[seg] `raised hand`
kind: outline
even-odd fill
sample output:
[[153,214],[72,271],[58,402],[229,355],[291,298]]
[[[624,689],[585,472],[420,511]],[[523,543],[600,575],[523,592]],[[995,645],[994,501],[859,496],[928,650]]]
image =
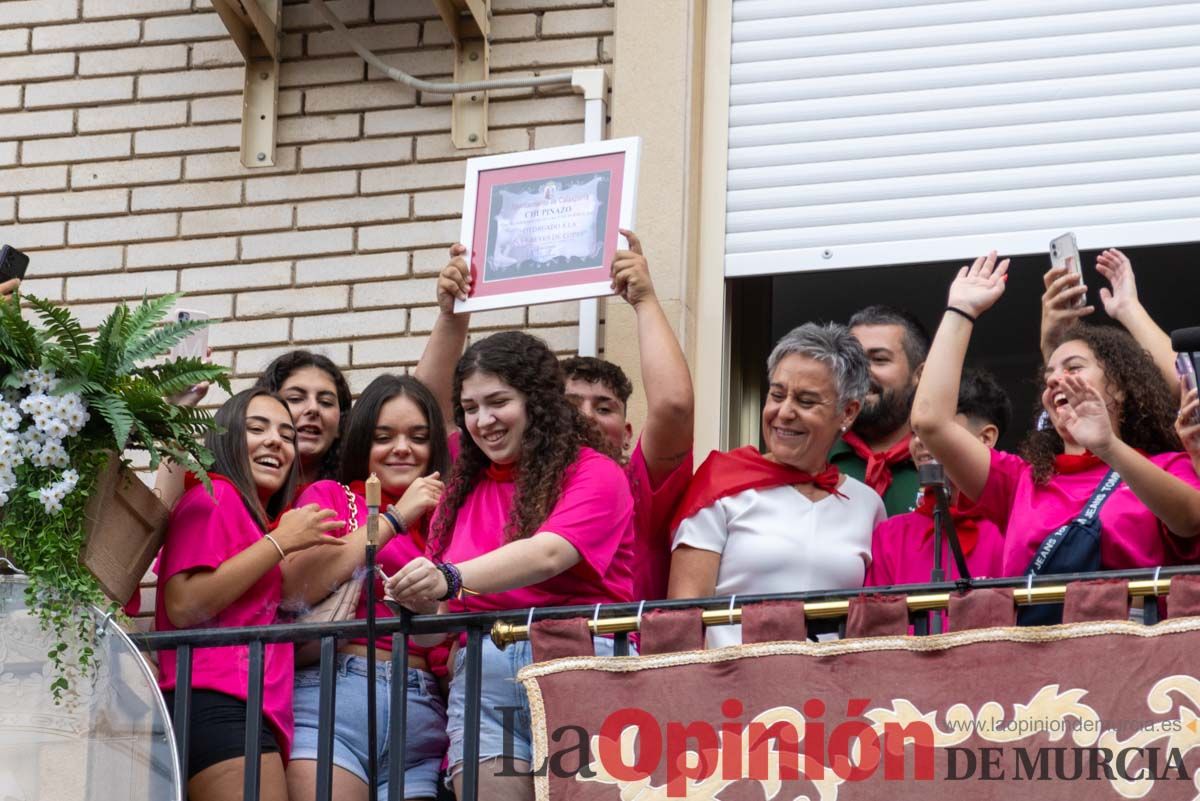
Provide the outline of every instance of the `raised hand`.
[[444,483],[440,479],[440,472],[436,471],[430,475],[417,478],[407,489],[395,506],[405,522],[410,525],[414,523],[424,514],[435,507],[439,501],[445,487]]
[[649,272],[648,263],[644,256],[640,241],[633,231],[625,229],[619,229],[629,242],[629,250],[618,250],[614,255],[611,271],[612,279],[612,287],[619,296],[635,307],[648,298],[653,298],[655,294]]
[[471,275],[469,266],[464,256],[467,251],[465,246],[456,243],[450,249],[450,255],[451,259],[438,276],[437,285],[437,300],[440,311],[444,314],[454,314],[454,304],[456,299],[465,301],[468,297],[473,279]]
[[1121,251],[1114,249],[1107,249],[1097,256],[1096,269],[1110,282],[1111,288],[1100,288],[1100,298],[1107,314],[1114,319],[1119,319],[1126,312],[1138,305],[1137,289],[1131,262]]
[[20,283],[20,279],[14,278],[0,283],[0,299],[8,299],[15,291]]
[[1005,259],[997,263],[997,253],[993,251],[985,256],[977,258],[972,265],[962,267],[950,287],[947,305],[955,307],[976,317],[994,305],[1004,291],[1009,260]]
[[1085,304],[1087,288],[1083,283],[1081,274],[1064,266],[1050,268],[1043,276],[1045,291],[1041,300],[1042,317],[1041,328],[1043,342],[1055,341],[1058,334],[1078,320],[1093,313],[1096,307]]
[[295,508],[283,514],[278,525],[271,534],[286,554],[320,545],[333,545],[342,546],[346,544],[344,540],[328,535],[328,532],[344,529],[345,521],[333,519],[336,513],[332,510],[323,508],[314,502],[302,507]]
[[1075,442],[1100,457],[1116,439],[1108,409],[1101,394],[1085,380],[1077,376],[1069,375],[1062,380],[1062,387],[1068,403],[1060,413],[1064,425]]
[[426,557],[416,557],[384,582],[386,595],[394,601],[408,605],[422,605],[439,599],[446,594],[447,588],[445,577],[439,569]]

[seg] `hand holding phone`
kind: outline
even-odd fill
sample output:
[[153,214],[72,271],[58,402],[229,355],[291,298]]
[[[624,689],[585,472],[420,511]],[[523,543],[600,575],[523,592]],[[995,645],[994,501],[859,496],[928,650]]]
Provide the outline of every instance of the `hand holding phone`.
[[[1085,285],[1083,281],[1080,255],[1075,236],[1072,232],[1068,232],[1051,240],[1049,247],[1052,267],[1065,269],[1080,276],[1080,284]],[[1077,308],[1086,305],[1086,294],[1080,294],[1072,305]]]
[[[190,357],[203,359],[207,357],[208,347],[208,333],[209,329],[206,327],[192,332],[184,339],[171,348],[170,357],[175,358]],[[177,309],[175,313],[175,319],[179,322],[186,322],[190,320],[208,320],[211,316],[206,312],[197,310]]]
[[[24,279],[30,258],[20,251],[7,244],[0,248],[0,286],[16,279]],[[5,298],[11,294],[16,285],[6,288],[3,294]]]
[[[1183,387],[1181,396],[1186,396],[1188,392],[1197,389],[1197,375],[1194,363],[1190,353],[1178,353],[1176,360],[1176,371],[1180,375]],[[1200,424],[1200,411],[1193,412],[1186,424],[1191,425]]]

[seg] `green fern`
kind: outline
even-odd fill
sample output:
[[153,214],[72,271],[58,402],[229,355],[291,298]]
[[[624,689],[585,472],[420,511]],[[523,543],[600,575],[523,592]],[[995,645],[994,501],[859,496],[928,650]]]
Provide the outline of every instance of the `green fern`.
[[134,369],[139,362],[160,356],[194,332],[209,326],[210,320],[189,320],[168,323],[128,342],[121,359],[116,368],[118,375],[124,375]]
[[26,300],[38,313],[49,334],[62,349],[73,359],[78,360],[88,348],[90,340],[80,323],[74,319],[68,310],[43,299],[30,296]]

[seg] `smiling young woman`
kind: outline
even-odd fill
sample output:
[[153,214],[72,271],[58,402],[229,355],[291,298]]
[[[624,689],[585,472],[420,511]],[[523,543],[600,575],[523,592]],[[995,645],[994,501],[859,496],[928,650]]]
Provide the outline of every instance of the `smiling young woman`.
[[271,361],[256,384],[279,395],[287,404],[296,425],[296,447],[299,458],[299,490],[319,479],[336,479],[340,463],[340,443],[351,410],[352,398],[348,384],[342,373],[332,361],[323,355],[304,350],[294,350]]
[[[950,288],[947,311],[938,330],[914,401],[913,426],[956,486],[978,502],[977,508],[1006,532],[1002,575],[1148,567],[1194,562],[1200,555],[1200,482],[1172,427],[1176,409],[1168,388],[1153,360],[1124,330],[1079,324],[1058,333],[1043,370],[1041,402],[1051,426],[1028,435],[1019,456],[989,449],[953,419],[964,358],[976,318],[992,307],[1004,292],[1007,261],[998,262],[994,252],[962,268]],[[1045,541],[1082,513],[1111,472],[1119,479],[1089,526],[1071,526],[1049,558],[1034,564]]]
[[[284,562],[285,593],[315,604],[365,565],[367,507],[364,482],[372,473],[382,481],[382,507],[390,512],[380,518],[378,565],[390,576],[424,553],[429,515],[441,496],[449,459],[445,426],[435,398],[421,382],[409,376],[382,375],[368,385],[353,408],[342,444],[341,481],[319,480],[301,492],[298,504],[314,503],[349,523],[339,534],[348,547],[336,553],[299,553]],[[411,643],[407,679],[408,734],[403,756],[407,799],[436,797],[437,779],[447,744],[445,704],[431,669],[434,653]],[[366,714],[368,641],[360,638],[339,647],[334,730],[334,799],[368,798],[366,733],[362,722]],[[297,670],[295,699],[296,743],[287,773],[292,798],[314,797],[318,747],[319,667]],[[387,764],[390,676],[382,669],[377,675],[378,764]],[[393,638],[384,635],[374,643],[379,661],[388,663]],[[376,615],[381,618],[391,616],[381,584],[376,588]],[[355,617],[366,618],[367,598],[365,586]],[[388,783],[383,770],[376,792],[386,797]],[[394,750],[389,758],[402,758]]]
[[[452,613],[629,601],[632,596],[633,503],[627,480],[607,440],[579,414],[564,394],[564,375],[556,357],[541,340],[521,332],[504,332],[474,342],[458,361],[453,380],[453,407],[458,428],[467,432],[431,529],[428,558],[413,560],[386,583],[390,596],[423,611],[439,600]],[[480,761],[497,763],[480,771],[480,797],[501,801],[533,798],[531,774],[517,775],[532,759],[532,735],[528,728],[528,698],[515,678],[518,668],[533,661],[529,643],[518,643],[503,652],[484,640]],[[449,700],[450,772],[457,784],[463,761],[465,685],[461,650],[455,660]],[[525,709],[516,731],[503,710]],[[611,640],[597,639],[597,653],[613,653]]]
[[[294,425],[286,404],[267,390],[255,387],[227,400],[215,417],[221,432],[207,435],[206,446],[213,452],[212,495],[195,480],[175,506],[157,566],[156,630],[266,625],[274,622],[283,596],[280,564],[285,555],[309,549],[327,553],[341,542],[326,534],[345,525],[335,515],[312,504],[287,511],[297,479]],[[200,801],[239,797],[242,785],[248,668],[247,645],[198,649],[193,657],[191,735],[188,766],[189,796]],[[267,644],[264,653],[262,763],[264,800],[286,801],[283,767],[292,739],[293,650],[290,643]],[[160,653],[162,690],[173,693],[176,672],[174,650]]]

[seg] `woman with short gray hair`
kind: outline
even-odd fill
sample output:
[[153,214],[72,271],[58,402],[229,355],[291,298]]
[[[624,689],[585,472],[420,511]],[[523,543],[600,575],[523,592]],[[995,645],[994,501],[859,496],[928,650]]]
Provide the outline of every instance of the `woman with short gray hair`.
[[[777,343],[768,360],[769,390],[761,413],[765,455],[749,445],[727,453],[713,452],[699,469],[675,517],[669,598],[842,589],[862,586],[869,562],[872,531],[885,517],[883,502],[874,491],[829,463],[826,457],[838,436],[853,424],[869,385],[868,363],[862,347],[843,325],[807,323],[792,330]],[[708,631],[708,647],[740,644],[740,627],[722,626]]]

